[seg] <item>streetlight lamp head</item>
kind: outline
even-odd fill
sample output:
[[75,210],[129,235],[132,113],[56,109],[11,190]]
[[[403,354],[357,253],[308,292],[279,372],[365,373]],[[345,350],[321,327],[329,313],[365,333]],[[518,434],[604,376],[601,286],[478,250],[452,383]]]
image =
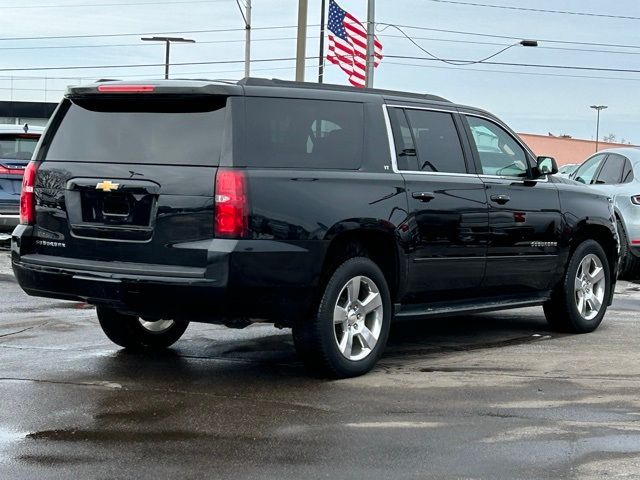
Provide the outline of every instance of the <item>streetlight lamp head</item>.
[[528,47],[537,47],[538,45],[538,41],[536,40],[522,40],[520,43],[521,46]]
[[608,106],[604,105],[592,105],[590,108],[600,111],[608,108]]
[[141,37],[142,42],[143,41],[150,41],[167,42],[190,43],[195,43],[196,41],[192,39],[188,39],[180,37],[159,37],[155,36],[153,37]]

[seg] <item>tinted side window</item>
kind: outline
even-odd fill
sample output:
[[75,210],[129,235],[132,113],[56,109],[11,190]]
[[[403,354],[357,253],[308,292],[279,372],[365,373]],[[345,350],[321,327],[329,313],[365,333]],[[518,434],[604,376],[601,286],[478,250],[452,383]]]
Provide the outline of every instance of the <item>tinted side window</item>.
[[364,106],[358,103],[318,100],[272,98],[256,98],[246,97],[246,123],[245,154],[243,159],[234,159],[235,165],[266,168],[341,169],[354,170],[359,168],[362,162],[364,141]]
[[393,133],[397,157],[397,165],[399,170],[404,171],[416,171],[418,168],[416,150],[412,133],[407,120],[406,115],[403,109],[395,108],[390,108],[389,112]]
[[625,158],[625,164],[621,183],[630,183],[634,178],[633,169],[629,160]]
[[602,162],[606,156],[606,154],[599,154],[589,159],[582,164],[571,177],[572,179],[585,184],[589,184],[593,183],[594,177],[598,170]]
[[464,156],[457,129],[451,114],[442,112],[406,109],[406,112],[414,142],[416,146],[419,170],[431,172],[462,173],[467,173]]
[[527,157],[525,151],[513,137],[506,130],[492,122],[478,117],[466,116],[478,154],[482,168],[482,173],[486,175],[509,176],[521,177],[526,176],[528,169]]
[[606,160],[606,161],[599,173],[595,184],[619,184],[621,181],[625,160],[622,156],[610,154]]

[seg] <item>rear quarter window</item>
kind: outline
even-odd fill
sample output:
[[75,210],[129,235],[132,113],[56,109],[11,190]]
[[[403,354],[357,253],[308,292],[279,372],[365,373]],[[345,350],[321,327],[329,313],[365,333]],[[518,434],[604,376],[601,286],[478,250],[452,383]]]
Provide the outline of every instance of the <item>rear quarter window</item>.
[[360,103],[319,100],[276,98],[246,97],[246,134],[243,158],[234,159],[234,165],[241,166],[263,168],[338,169],[357,170],[362,164],[364,141],[364,106]]

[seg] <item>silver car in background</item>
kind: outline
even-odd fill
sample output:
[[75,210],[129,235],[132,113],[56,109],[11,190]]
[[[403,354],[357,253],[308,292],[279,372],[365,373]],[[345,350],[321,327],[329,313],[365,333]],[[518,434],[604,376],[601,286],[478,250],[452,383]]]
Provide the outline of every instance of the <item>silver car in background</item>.
[[640,279],[640,148],[614,148],[600,151],[587,159],[569,176],[572,180],[589,185],[613,199],[620,239],[620,258],[619,277],[623,279]]
[[567,164],[560,166],[557,174],[555,175],[566,178],[570,178],[570,175],[581,165],[577,164]]

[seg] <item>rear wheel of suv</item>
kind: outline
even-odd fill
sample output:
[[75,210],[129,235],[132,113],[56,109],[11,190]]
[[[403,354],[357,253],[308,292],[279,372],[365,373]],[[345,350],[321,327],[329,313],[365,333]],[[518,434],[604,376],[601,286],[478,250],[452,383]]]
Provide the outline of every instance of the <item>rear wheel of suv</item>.
[[99,322],[106,336],[114,343],[125,348],[135,350],[154,350],[161,349],[171,346],[181,337],[188,327],[188,323],[161,319],[146,320],[136,316],[123,314],[106,307],[97,307],[97,313]]
[[617,228],[620,239],[620,246],[619,278],[625,280],[636,280],[640,274],[640,259],[634,256],[632,252],[630,251],[628,238],[622,222],[618,219],[617,222]]
[[561,331],[573,333],[587,333],[595,330],[600,324],[606,312],[611,289],[611,277],[608,260],[601,245],[593,240],[586,240],[578,246],[572,255],[563,280],[553,293],[551,299],[544,304],[544,311],[549,324],[554,328]]
[[368,372],[375,364],[382,354],[386,344],[390,326],[392,305],[386,280],[380,268],[368,258],[356,257],[346,261],[334,271],[326,285],[315,317],[307,321],[300,322],[294,326],[293,335],[297,352],[310,368],[321,375],[337,378],[354,377]]

